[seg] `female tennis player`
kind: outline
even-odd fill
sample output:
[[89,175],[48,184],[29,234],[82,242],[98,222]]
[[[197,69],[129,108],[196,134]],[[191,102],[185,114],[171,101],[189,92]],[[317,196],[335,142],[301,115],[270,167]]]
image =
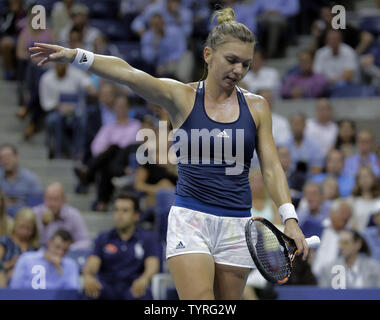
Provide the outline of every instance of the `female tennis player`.
[[[55,45],[37,43],[30,49],[32,58],[39,58],[39,67],[49,62],[70,63],[80,68],[128,86],[144,99],[168,110],[173,129],[182,129],[190,136],[194,129],[206,129],[210,132],[219,132],[209,140],[214,144],[219,139],[223,139],[226,147],[231,142],[235,151],[244,149],[241,163],[244,169],[238,174],[225,174],[230,166],[218,152],[210,153],[210,164],[188,162],[178,163],[178,178],[175,201],[169,213],[166,256],[180,299],[240,299],[250,270],[255,267],[247,247],[244,232],[245,223],[250,219],[251,197],[248,175],[251,159],[256,147],[265,183],[272,198],[278,207],[285,227],[285,234],[294,239],[300,254],[306,259],[308,247],[303,234],[298,225],[297,215],[291,201],[288,184],[279,160],[272,135],[270,110],[266,101],[262,97],[240,89],[237,85],[247,72],[253,57],[255,42],[254,36],[246,26],[236,21],[234,11],[229,7],[215,13],[218,23],[209,34],[203,54],[207,69],[207,78],[202,82],[185,84],[168,78],[156,78],[131,66],[120,58],[95,54],[81,49],[70,49]],[[189,139],[189,147],[195,143]],[[194,160],[188,155],[187,160]]]

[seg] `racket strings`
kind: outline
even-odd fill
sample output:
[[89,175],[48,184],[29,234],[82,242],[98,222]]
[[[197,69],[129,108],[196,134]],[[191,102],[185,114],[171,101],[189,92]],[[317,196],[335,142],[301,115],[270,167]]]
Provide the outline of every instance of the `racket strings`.
[[267,273],[273,278],[277,280],[281,280],[289,276],[289,265],[288,261],[285,256],[283,247],[275,235],[270,229],[260,222],[252,223],[251,230],[251,234],[253,235],[256,254],[260,263]]

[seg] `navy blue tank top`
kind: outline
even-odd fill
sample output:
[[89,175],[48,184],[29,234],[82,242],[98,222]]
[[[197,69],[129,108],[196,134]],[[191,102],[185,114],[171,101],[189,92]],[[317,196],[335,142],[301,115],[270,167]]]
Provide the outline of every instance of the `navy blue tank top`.
[[205,89],[203,81],[198,83],[195,102],[191,113],[176,133],[176,141],[178,165],[178,178],[176,188],[176,198],[174,205],[223,216],[250,216],[250,209],[252,205],[251,191],[248,178],[251,161],[255,148],[256,126],[241,89],[236,87],[239,106],[239,116],[237,120],[229,123],[222,123],[213,120],[207,115],[204,104]]

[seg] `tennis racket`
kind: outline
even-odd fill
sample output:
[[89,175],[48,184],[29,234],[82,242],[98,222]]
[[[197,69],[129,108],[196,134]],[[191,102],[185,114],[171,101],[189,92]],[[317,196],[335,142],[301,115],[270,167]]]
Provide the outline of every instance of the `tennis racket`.
[[[276,228],[273,224],[264,218],[260,217],[253,217],[246,223],[245,230],[245,235],[248,248],[254,262],[259,271],[266,280],[272,283],[283,284],[287,282],[291,274],[292,263],[297,253],[297,249],[295,241]],[[314,236],[305,239],[311,249],[312,248],[318,246],[320,242],[319,236]]]

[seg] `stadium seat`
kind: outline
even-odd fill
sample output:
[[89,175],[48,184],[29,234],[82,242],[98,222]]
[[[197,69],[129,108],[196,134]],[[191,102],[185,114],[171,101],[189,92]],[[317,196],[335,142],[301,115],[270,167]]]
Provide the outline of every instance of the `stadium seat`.
[[353,97],[351,98],[358,97],[372,97],[377,96],[376,87],[369,85],[353,84],[349,84],[341,87],[336,87],[331,90],[330,98],[348,98]]
[[89,8],[90,12],[89,17],[90,15],[90,19],[94,18],[98,18],[111,19],[117,18],[118,10],[118,0],[106,0],[108,1],[100,0],[81,0],[77,2],[85,5]]
[[359,28],[362,30],[364,30],[373,33],[377,35],[380,34],[380,17],[378,16],[369,16],[371,17],[366,17],[362,18],[359,24]]
[[171,275],[166,273],[161,273],[154,275],[152,279],[152,288],[151,286],[153,298],[155,300],[178,300],[178,296],[175,289],[174,282]]
[[116,41],[112,43],[118,48],[118,49],[123,59],[124,59],[129,63],[135,66],[136,68],[136,63],[140,61],[140,44],[139,42],[125,41]]
[[91,19],[90,21],[90,25],[94,27],[99,29],[111,42],[116,41],[128,40],[130,37],[130,33],[128,29],[122,22],[112,19]]
[[78,265],[81,273],[86,262],[87,258],[92,252],[91,250],[73,250],[75,251],[70,251],[67,253],[67,257],[69,257],[76,261],[76,262]]
[[37,5],[41,5],[45,8],[47,16],[48,14],[49,16],[53,8],[55,2],[58,2],[55,0],[37,0],[39,1],[35,1],[36,6]]

